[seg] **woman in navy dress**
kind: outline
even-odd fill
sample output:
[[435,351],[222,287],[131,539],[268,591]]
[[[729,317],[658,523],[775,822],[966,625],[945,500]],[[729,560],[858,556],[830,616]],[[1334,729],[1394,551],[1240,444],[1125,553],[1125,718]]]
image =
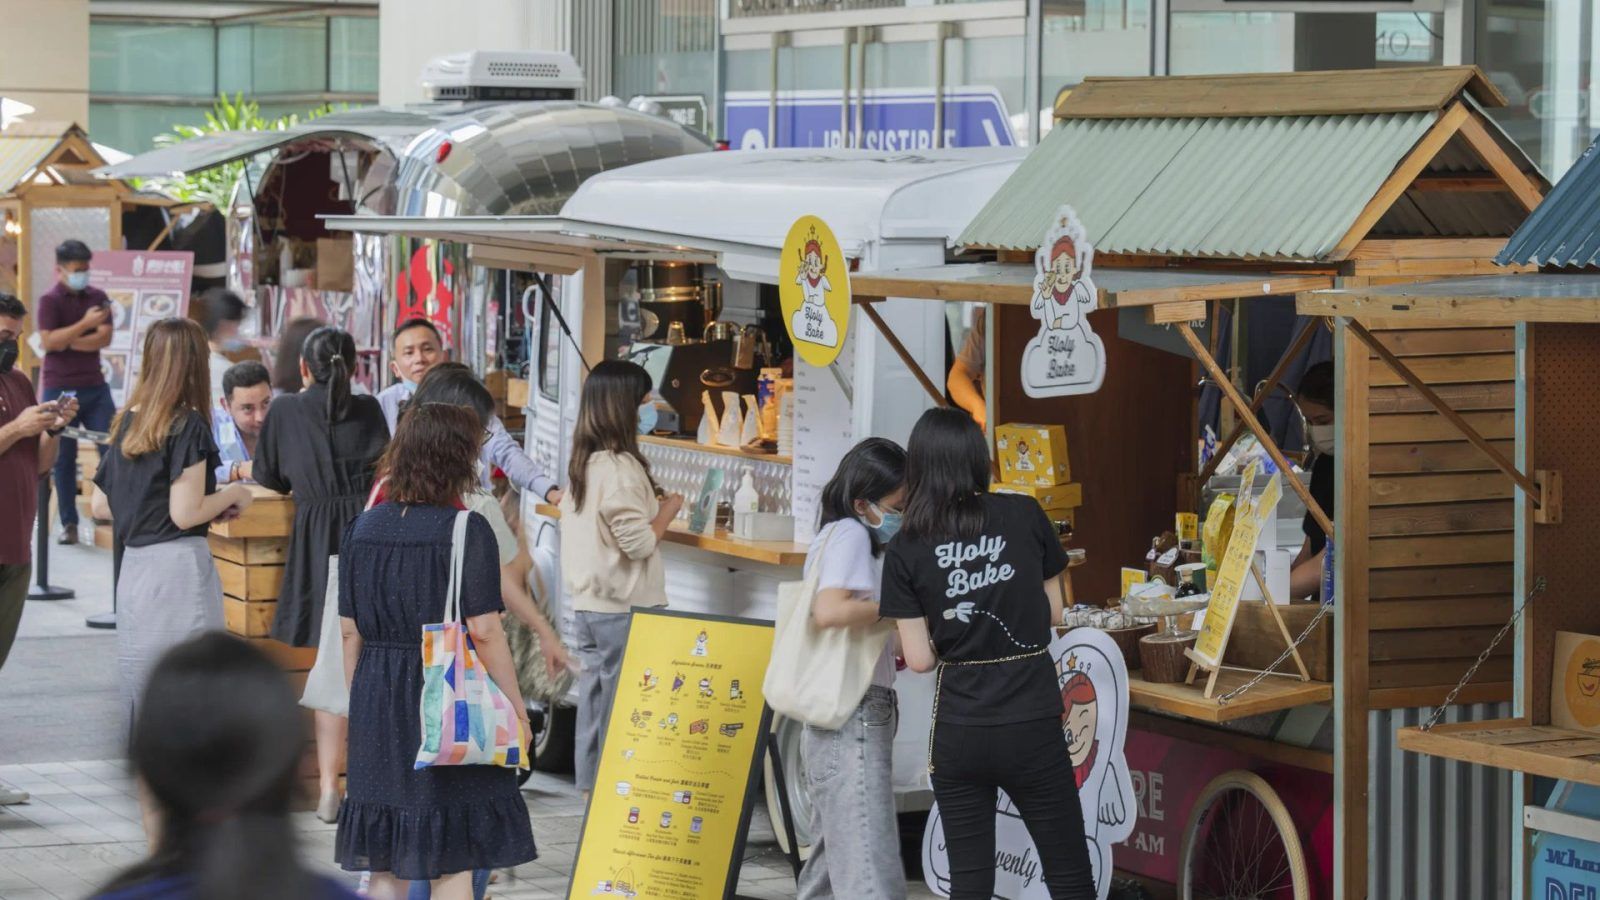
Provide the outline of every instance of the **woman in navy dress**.
[[[414,767],[421,734],[419,700],[422,690],[421,635],[423,625],[443,621],[453,528],[461,494],[473,485],[480,429],[470,410],[443,404],[425,404],[407,413],[380,465],[387,500],[358,517],[344,533],[340,553],[339,602],[347,675],[350,679],[348,792],[337,822],[336,859],[345,870],[374,872],[369,896],[401,898],[409,881],[429,881],[438,900],[466,900],[471,896],[471,870],[510,867],[536,858],[529,816],[513,769],[484,765]],[[473,512],[466,530],[461,610],[485,670],[523,717],[523,738],[531,733],[500,617],[502,610],[496,540],[487,521]]]

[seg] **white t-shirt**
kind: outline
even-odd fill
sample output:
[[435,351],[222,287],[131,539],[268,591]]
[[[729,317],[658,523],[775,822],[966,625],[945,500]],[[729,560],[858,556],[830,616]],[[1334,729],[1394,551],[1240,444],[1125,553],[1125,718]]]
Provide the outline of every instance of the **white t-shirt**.
[[475,490],[462,495],[463,503],[469,511],[479,513],[487,520],[495,536],[498,546],[500,566],[509,565],[518,555],[517,540],[508,523],[498,500],[491,495],[481,490]]
[[[832,522],[818,531],[811,544],[805,566],[806,575],[810,573],[814,566],[820,565],[817,590],[842,589],[854,592],[858,600],[877,602],[882,576],[882,558],[873,556],[871,537],[865,525],[853,518]],[[884,650],[874,671],[872,684],[891,688],[895,677],[894,644],[892,638],[886,641]],[[826,552],[821,551],[826,540]]]

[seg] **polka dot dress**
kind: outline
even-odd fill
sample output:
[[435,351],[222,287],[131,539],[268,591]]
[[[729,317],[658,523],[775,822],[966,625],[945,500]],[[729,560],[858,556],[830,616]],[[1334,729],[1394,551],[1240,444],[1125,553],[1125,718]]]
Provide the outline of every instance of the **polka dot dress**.
[[[351,687],[347,796],[339,817],[335,858],[345,870],[391,872],[400,879],[425,880],[460,871],[509,867],[537,858],[528,812],[511,769],[480,765],[413,768],[420,739],[419,699],[422,691],[421,628],[442,619],[449,570],[450,540],[456,509],[383,503],[355,519],[341,540],[339,615],[354,619],[364,642]],[[502,611],[496,541],[488,523],[475,513],[468,524],[462,595],[463,617]]]

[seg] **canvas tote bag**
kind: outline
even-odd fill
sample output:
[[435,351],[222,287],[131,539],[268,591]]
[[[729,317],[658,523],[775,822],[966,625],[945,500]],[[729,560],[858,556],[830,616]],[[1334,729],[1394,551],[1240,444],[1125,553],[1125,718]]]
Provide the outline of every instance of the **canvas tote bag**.
[[[849,719],[870,686],[873,671],[889,637],[889,626],[879,623],[866,627],[818,627],[812,614],[821,566],[819,559],[802,581],[779,584],[773,648],[763,687],[766,702],[780,715],[823,729],[836,730]],[[825,554],[834,534],[833,525],[817,553]]]

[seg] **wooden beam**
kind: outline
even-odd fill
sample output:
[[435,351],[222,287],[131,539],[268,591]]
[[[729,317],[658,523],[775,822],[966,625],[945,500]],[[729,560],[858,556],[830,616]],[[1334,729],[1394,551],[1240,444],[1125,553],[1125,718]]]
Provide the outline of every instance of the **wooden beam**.
[[[1370,239],[1361,241],[1346,258],[1350,260],[1445,259],[1461,259],[1465,258],[1490,259],[1496,256],[1505,245],[1505,238],[1400,238],[1396,239]],[[1414,184],[1428,180],[1431,176],[1418,177]]]
[[1443,416],[1471,443],[1487,456],[1498,469],[1512,479],[1538,505],[1541,492],[1540,487],[1532,477],[1521,472],[1459,413],[1450,407],[1394,354],[1357,321],[1349,320],[1347,328],[1408,385],[1430,403],[1439,414]]
[[1450,104],[1410,152],[1383,183],[1329,255],[1334,260],[1344,260],[1356,248],[1382,217],[1403,194],[1414,180],[1424,172],[1435,157],[1459,130],[1470,114],[1465,104],[1458,100]]
[[1280,470],[1285,474],[1284,479],[1305,504],[1309,513],[1326,534],[1333,535],[1333,525],[1326,513],[1311,495],[1306,485],[1298,478],[1292,475],[1293,469],[1252,409],[1208,352],[1189,324],[1181,321],[1177,326],[1179,331],[1203,367],[1238,413]]
[[1336,510],[1340,521],[1335,554],[1338,613],[1335,617],[1335,791],[1334,896],[1358,900],[1367,896],[1368,883],[1369,669],[1368,476],[1368,377],[1371,359],[1362,344],[1352,335],[1346,323],[1341,323],[1336,336],[1338,445],[1336,452],[1340,471],[1336,479]]
[[1189,301],[1164,303],[1148,307],[1147,318],[1151,324],[1171,324],[1179,322],[1205,322],[1207,313],[1207,302],[1202,299]]
[[[1281,381],[1289,365],[1299,356],[1323,320],[1311,319],[1296,337],[1267,378],[1257,389],[1250,405],[1251,412],[1257,412]],[[1197,483],[1202,488],[1214,472],[1224,456],[1245,432],[1247,426],[1240,421],[1218,446],[1198,476]],[[1213,344],[1210,352],[1216,352]]]
[[903,363],[914,376],[939,408],[949,406],[943,394],[935,385],[871,303],[861,303],[860,307],[897,354]]
[[1409,190],[1421,192],[1505,192],[1510,190],[1509,186],[1499,178],[1482,175],[1462,175],[1458,176],[1422,176],[1413,181]]
[[1496,141],[1476,115],[1469,115],[1460,128],[1460,133],[1474,151],[1505,184],[1523,206],[1531,212],[1543,201],[1543,192],[1533,180],[1517,166],[1501,145]]

